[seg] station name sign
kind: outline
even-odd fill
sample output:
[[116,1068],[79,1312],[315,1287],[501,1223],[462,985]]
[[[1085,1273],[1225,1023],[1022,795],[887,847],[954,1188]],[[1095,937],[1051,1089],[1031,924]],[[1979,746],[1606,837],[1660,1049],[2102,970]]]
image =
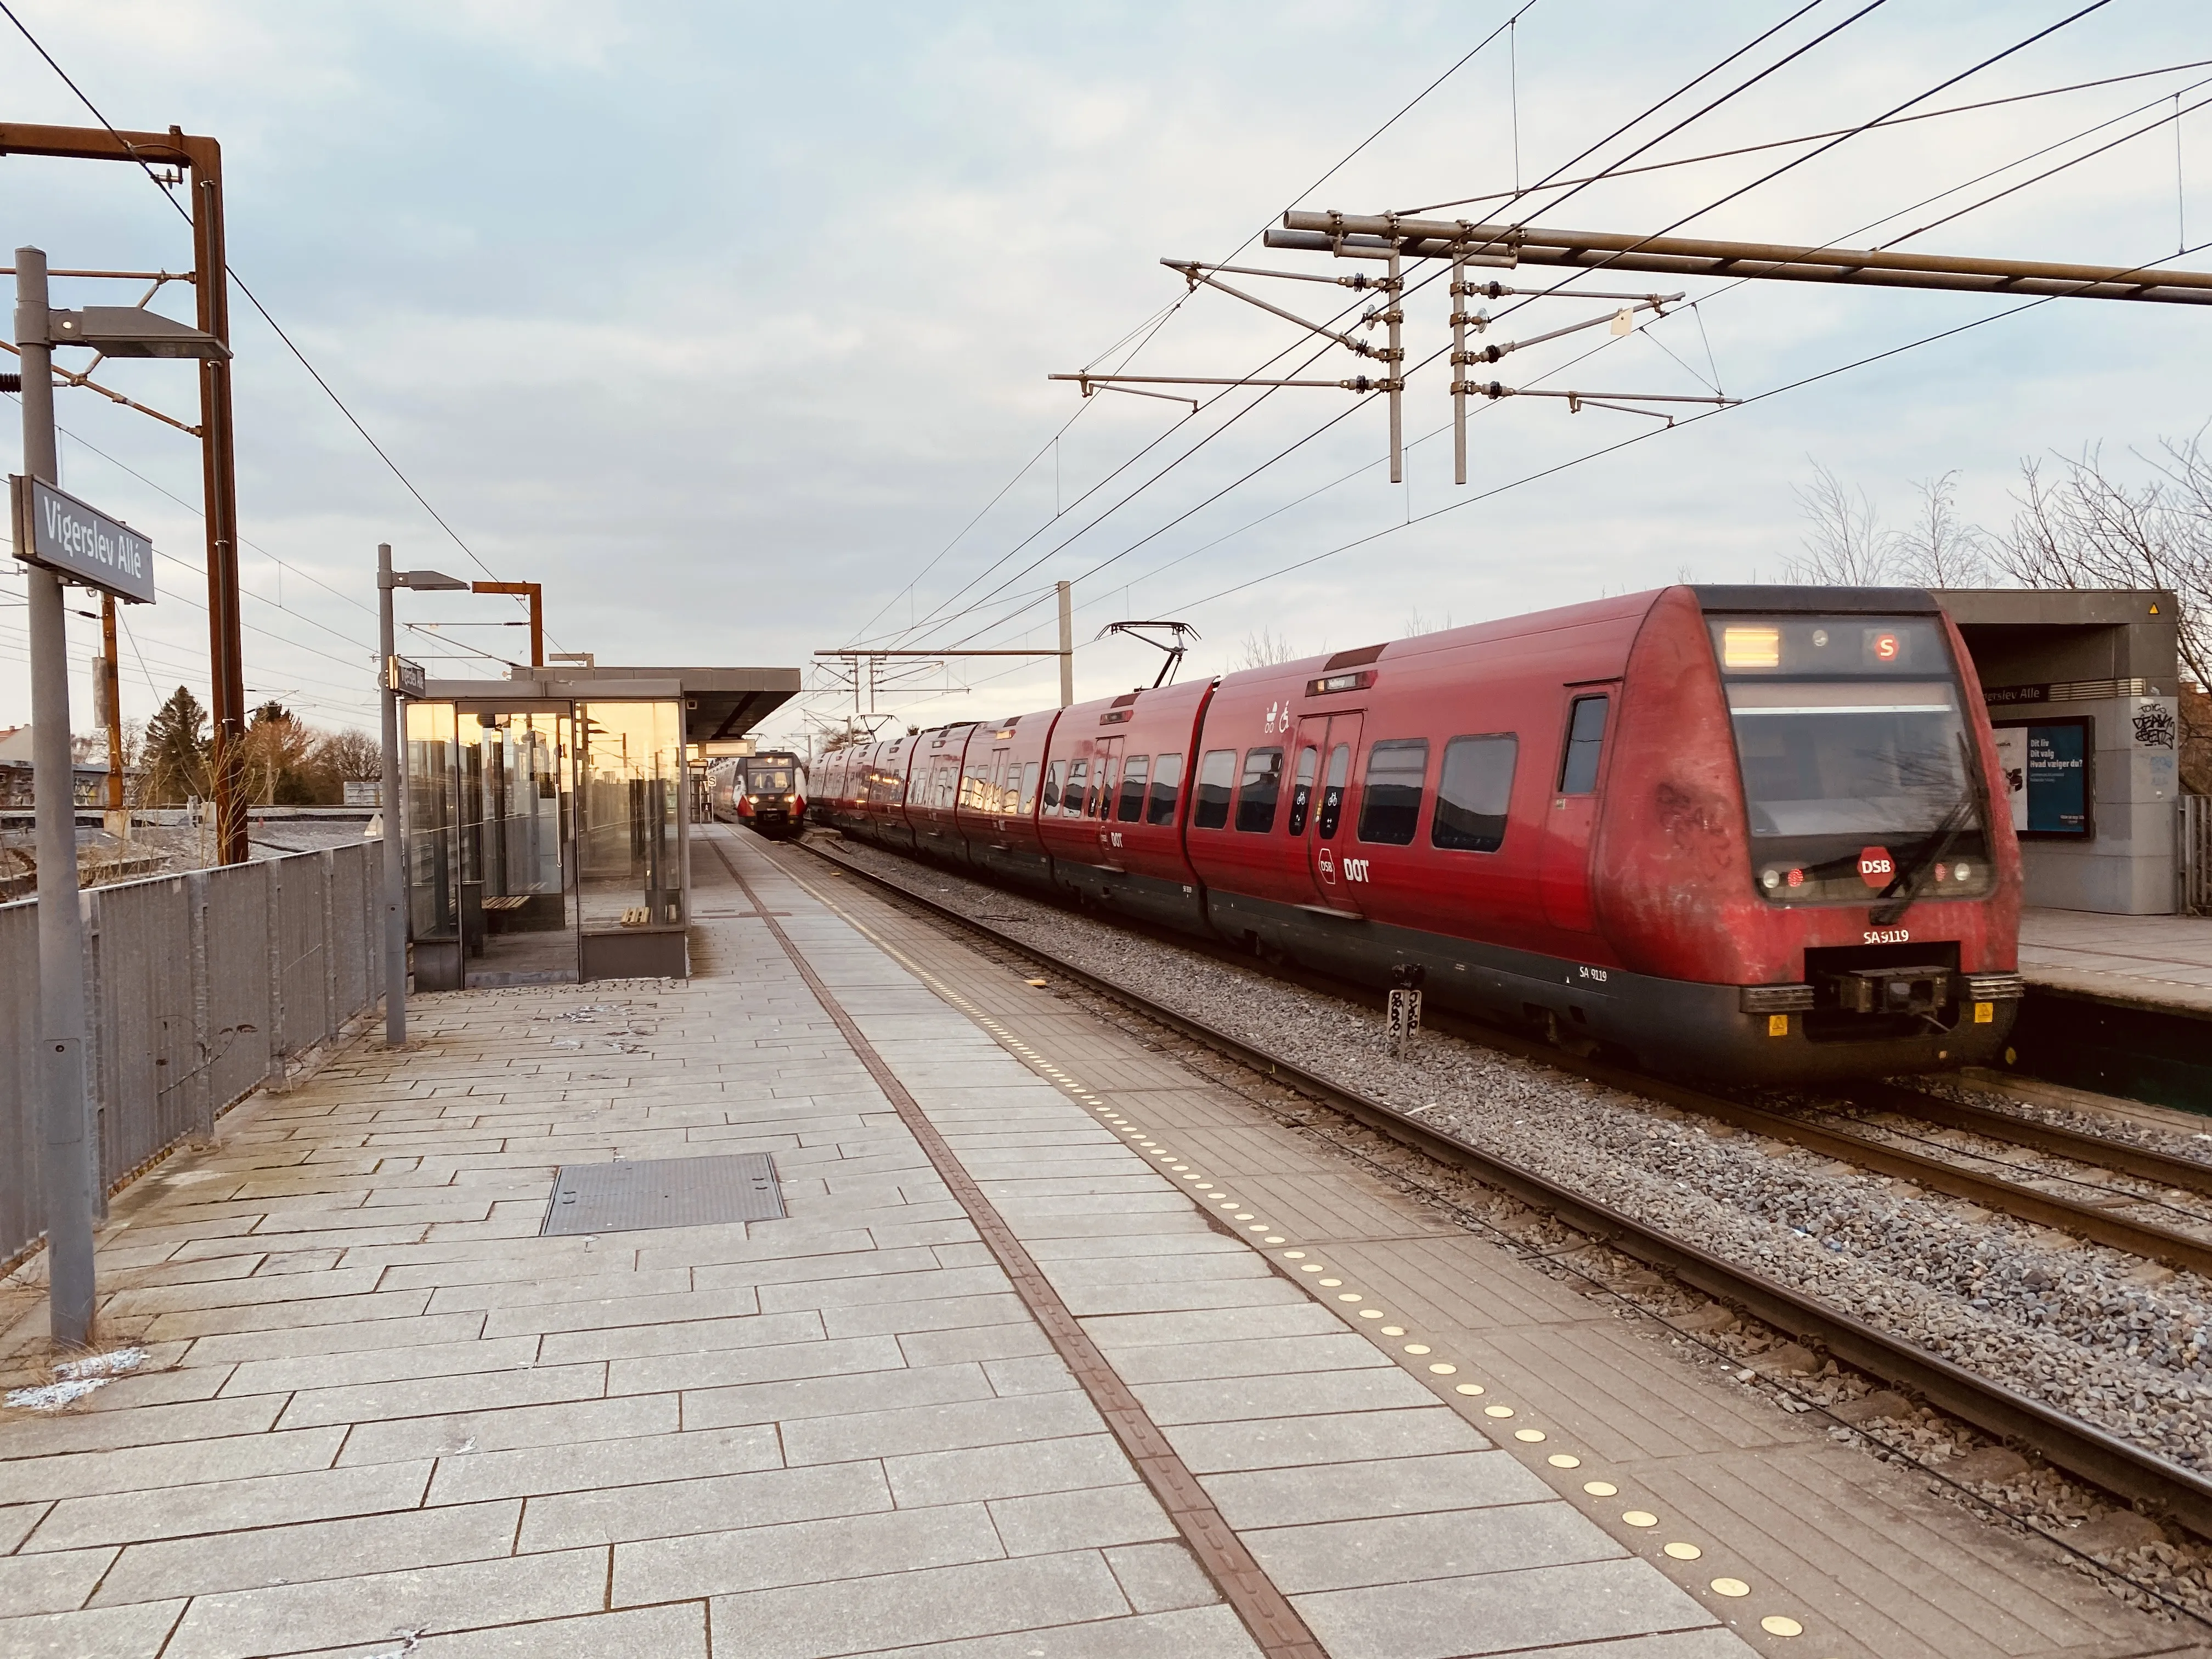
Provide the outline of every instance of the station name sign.
[[139,532],[41,480],[10,477],[15,556],[49,568],[63,578],[106,592],[131,603],[153,603],[156,597],[151,541]]

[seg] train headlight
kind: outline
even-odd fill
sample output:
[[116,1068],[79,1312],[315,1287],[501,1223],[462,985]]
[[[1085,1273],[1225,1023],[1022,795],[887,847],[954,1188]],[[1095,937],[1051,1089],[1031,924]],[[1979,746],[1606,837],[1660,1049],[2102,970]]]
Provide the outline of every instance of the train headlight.
[[1734,670],[1779,668],[1781,660],[1781,634],[1778,627],[1729,626],[1723,629],[1723,663],[1725,669]]
[[1763,872],[1760,878],[1762,886],[1770,890],[1777,889],[1780,886],[1782,880],[1781,872],[1773,868],[1769,868]]
[[1953,869],[1954,879],[1963,883],[1970,878],[1972,868],[1969,863],[1962,860],[1954,865]]

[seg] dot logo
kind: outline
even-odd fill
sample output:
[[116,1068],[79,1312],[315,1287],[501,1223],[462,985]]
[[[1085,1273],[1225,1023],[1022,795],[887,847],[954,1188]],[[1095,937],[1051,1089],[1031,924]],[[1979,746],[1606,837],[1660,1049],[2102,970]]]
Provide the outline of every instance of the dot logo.
[[1870,888],[1878,890],[1887,886],[1894,874],[1894,861],[1887,848],[1873,846],[1863,848],[1858,857],[1857,872],[1862,881]]

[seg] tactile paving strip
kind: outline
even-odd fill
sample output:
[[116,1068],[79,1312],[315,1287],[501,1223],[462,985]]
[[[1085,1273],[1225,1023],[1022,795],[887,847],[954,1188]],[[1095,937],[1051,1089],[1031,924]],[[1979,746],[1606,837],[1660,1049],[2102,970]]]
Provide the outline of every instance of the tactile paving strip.
[[629,1160],[560,1167],[541,1237],[584,1235],[778,1219],[786,1214],[774,1165],[766,1153],[748,1153],[671,1159]]
[[[920,1106],[782,928],[770,919],[766,922],[798,972],[894,1107],[1054,1345],[1188,1545],[1267,1659],[1328,1659],[1303,1619],[1231,1528],[1148,1413],[1078,1322],[1035,1261]],[[710,842],[729,873],[766,920],[759,898],[719,842]]]

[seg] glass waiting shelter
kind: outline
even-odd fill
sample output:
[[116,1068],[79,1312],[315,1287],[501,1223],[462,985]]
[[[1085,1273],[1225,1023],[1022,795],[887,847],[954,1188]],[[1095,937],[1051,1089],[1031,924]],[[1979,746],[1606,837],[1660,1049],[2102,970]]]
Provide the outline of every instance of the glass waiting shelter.
[[[404,835],[415,985],[421,990],[687,974],[690,905],[687,745],[701,742],[698,729],[765,713],[798,689],[796,671],[519,670],[512,681],[432,681],[405,708]],[[690,682],[764,673],[793,684],[767,697]]]

